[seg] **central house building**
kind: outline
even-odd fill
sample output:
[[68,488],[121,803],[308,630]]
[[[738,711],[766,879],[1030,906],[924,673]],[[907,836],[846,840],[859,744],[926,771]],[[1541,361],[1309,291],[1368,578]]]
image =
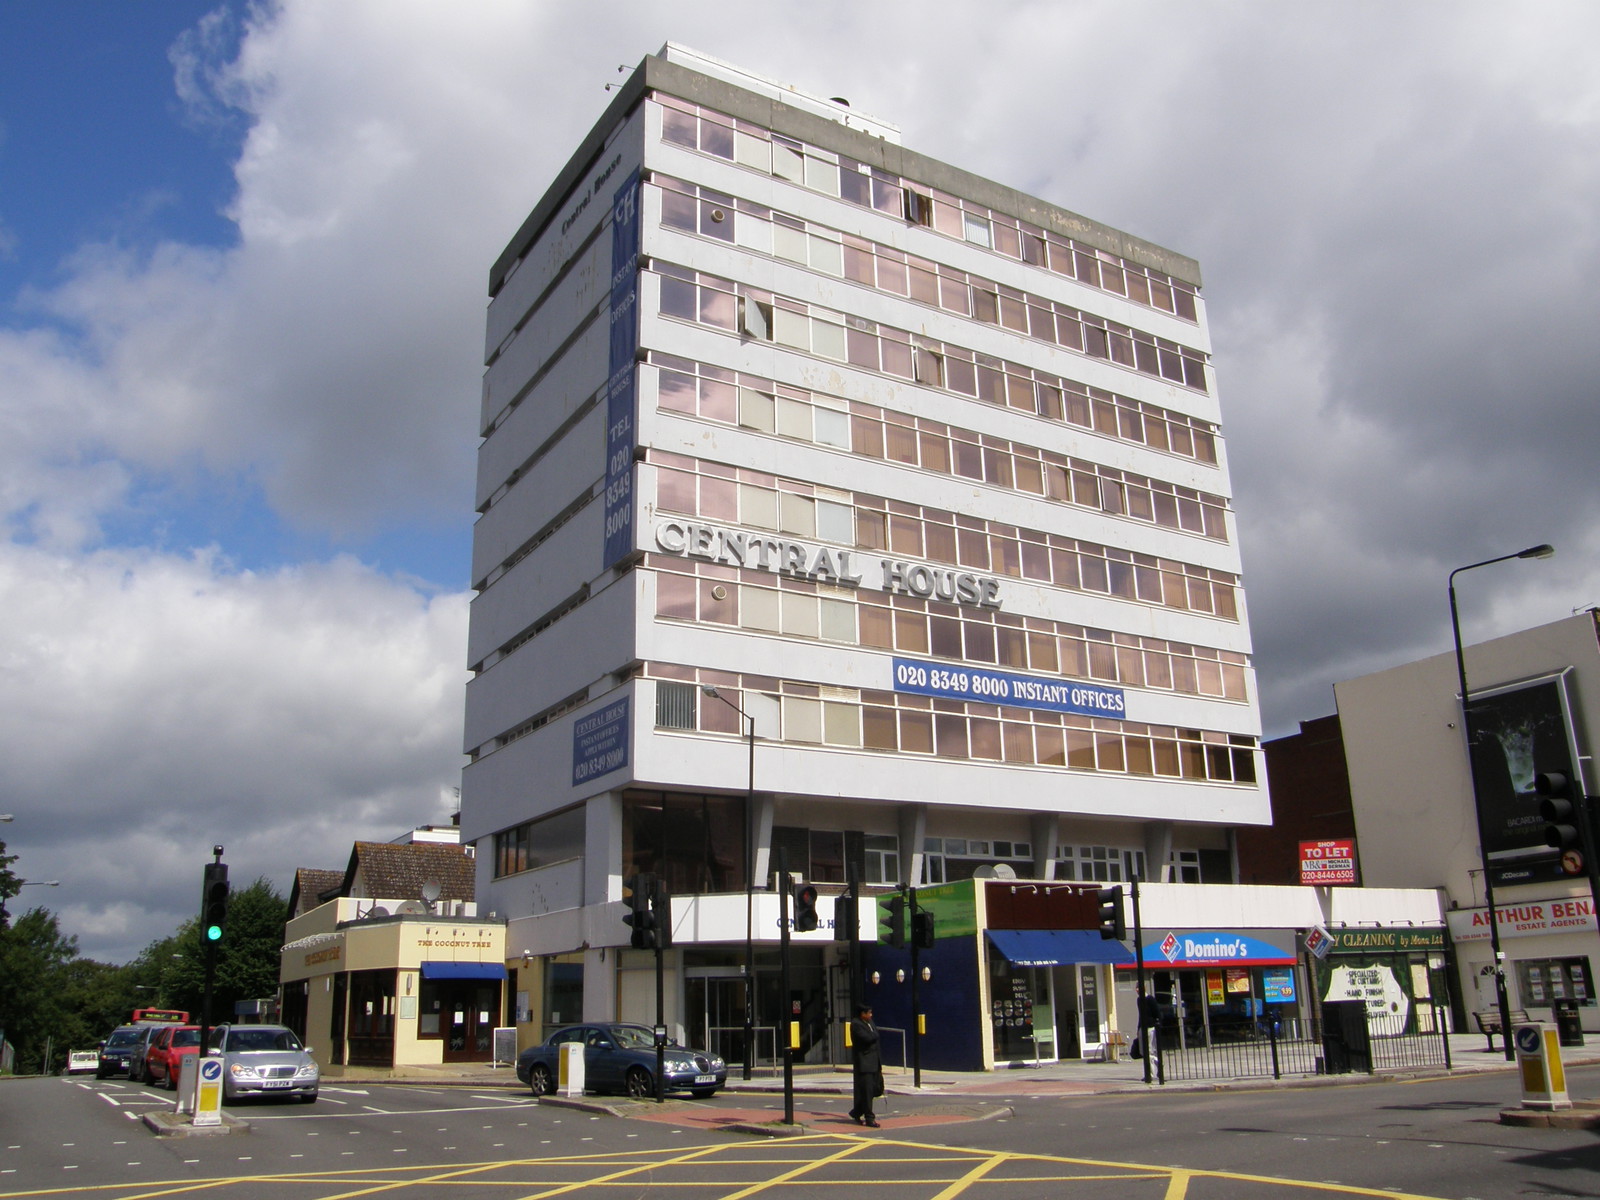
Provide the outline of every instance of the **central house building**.
[[[1199,272],[1192,260],[902,147],[894,126],[670,44],[637,68],[491,268],[480,433],[462,831],[477,847],[479,909],[503,916],[521,1041],[576,1019],[655,1020],[653,954],[628,950],[624,882],[638,872],[661,876],[674,897],[666,1018],[684,1038],[739,1060],[747,994],[753,999],[759,1058],[772,1058],[779,1024],[802,1022],[805,1058],[829,1058],[850,980],[830,928],[832,900],[853,870],[869,890],[970,880],[1233,882],[1232,827],[1269,822],[1239,549]],[[1010,959],[979,927],[972,972],[927,986],[967,992],[986,1062],[1084,1053],[1108,1040],[1112,967],[1079,938],[1080,960]],[[797,936],[790,995],[779,990],[777,863],[821,887],[822,929]]]

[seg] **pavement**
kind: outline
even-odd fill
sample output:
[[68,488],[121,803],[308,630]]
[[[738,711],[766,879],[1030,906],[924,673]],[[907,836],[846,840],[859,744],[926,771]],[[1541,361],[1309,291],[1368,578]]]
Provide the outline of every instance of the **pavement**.
[[[1015,1096],[1098,1094],[1141,1091],[1158,1087],[1166,1091],[1215,1091],[1221,1089],[1351,1085],[1372,1082],[1457,1075],[1470,1072],[1512,1071],[1516,1064],[1507,1061],[1498,1038],[1491,1052],[1482,1034],[1462,1033],[1449,1035],[1451,1066],[1421,1066],[1333,1076],[1286,1075],[1277,1081],[1269,1077],[1213,1078],[1146,1085],[1143,1061],[1124,1058],[1116,1062],[1069,1060],[1032,1066],[981,1071],[922,1070],[921,1087],[914,1086],[912,1071],[891,1067],[885,1070],[885,1088],[889,1096],[933,1096],[987,1100]],[[347,1068],[341,1077],[325,1072],[328,1083],[359,1081],[453,1086],[522,1088],[512,1068],[477,1063],[403,1067],[394,1069]],[[796,1064],[793,1085],[795,1096],[850,1096],[851,1080],[848,1068]],[[733,1064],[723,1095],[763,1096],[783,1093],[782,1072],[758,1066],[751,1081],[741,1079],[739,1065]],[[1600,1063],[1600,1036],[1590,1034],[1584,1047],[1562,1047],[1563,1062],[1570,1067]]]
[[[1421,1066],[1345,1075],[1224,1078],[1145,1084],[1143,1061],[1089,1062],[1075,1060],[982,1072],[923,1071],[920,1088],[909,1070],[889,1069],[885,1076],[886,1095],[878,1102],[879,1129],[892,1136],[936,1126],[1008,1117],[1017,1103],[1106,1093],[1183,1092],[1355,1085],[1517,1070],[1499,1046],[1490,1051],[1482,1035],[1458,1034],[1449,1036],[1451,1066]],[[736,1066],[717,1104],[675,1097],[660,1103],[605,1096],[543,1096],[540,1104],[706,1130],[784,1137],[843,1132],[872,1135],[846,1115],[852,1088],[849,1070],[800,1064],[793,1070],[792,1121],[784,1121],[782,1072],[766,1068],[746,1082]],[[481,1089],[523,1089],[512,1068],[479,1063],[394,1068],[346,1068],[341,1074],[323,1073],[330,1089],[364,1082]],[[1600,1128],[1600,1102],[1574,1097],[1574,1108],[1558,1111],[1507,1110],[1501,1114],[1502,1123],[1552,1125],[1569,1128]],[[180,1117],[146,1118],[146,1124],[159,1136],[249,1133],[249,1123],[225,1114],[223,1126],[197,1129]],[[1561,1048],[1566,1068],[1600,1063],[1600,1037],[1583,1046]],[[902,1107],[901,1097],[918,1097],[915,1107]]]

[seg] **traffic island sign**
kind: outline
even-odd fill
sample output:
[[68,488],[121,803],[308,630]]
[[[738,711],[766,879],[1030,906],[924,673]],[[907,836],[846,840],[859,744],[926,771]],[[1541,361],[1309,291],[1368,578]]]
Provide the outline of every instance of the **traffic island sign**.
[[1522,1104],[1524,1108],[1543,1110],[1568,1109],[1572,1107],[1568,1093],[1557,1031],[1551,1026],[1530,1023],[1515,1027],[1513,1036],[1519,1074],[1522,1086]]

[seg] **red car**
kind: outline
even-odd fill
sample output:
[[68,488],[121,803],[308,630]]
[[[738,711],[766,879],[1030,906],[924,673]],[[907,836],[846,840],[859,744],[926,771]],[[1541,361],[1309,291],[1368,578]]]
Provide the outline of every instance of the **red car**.
[[144,1076],[150,1083],[163,1085],[170,1090],[175,1090],[181,1070],[181,1058],[199,1053],[200,1029],[194,1025],[175,1025],[164,1028],[153,1038],[147,1054]]

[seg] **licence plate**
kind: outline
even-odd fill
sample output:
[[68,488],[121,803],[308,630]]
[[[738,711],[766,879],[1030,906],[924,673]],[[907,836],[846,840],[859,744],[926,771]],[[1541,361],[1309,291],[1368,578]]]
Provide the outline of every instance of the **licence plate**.
[[694,1081],[696,1085],[712,1084],[716,1082],[716,1076],[708,1074],[706,1075],[700,1075],[696,1076]]
[[289,1088],[293,1086],[293,1080],[268,1080],[262,1082],[262,1087],[268,1089]]

